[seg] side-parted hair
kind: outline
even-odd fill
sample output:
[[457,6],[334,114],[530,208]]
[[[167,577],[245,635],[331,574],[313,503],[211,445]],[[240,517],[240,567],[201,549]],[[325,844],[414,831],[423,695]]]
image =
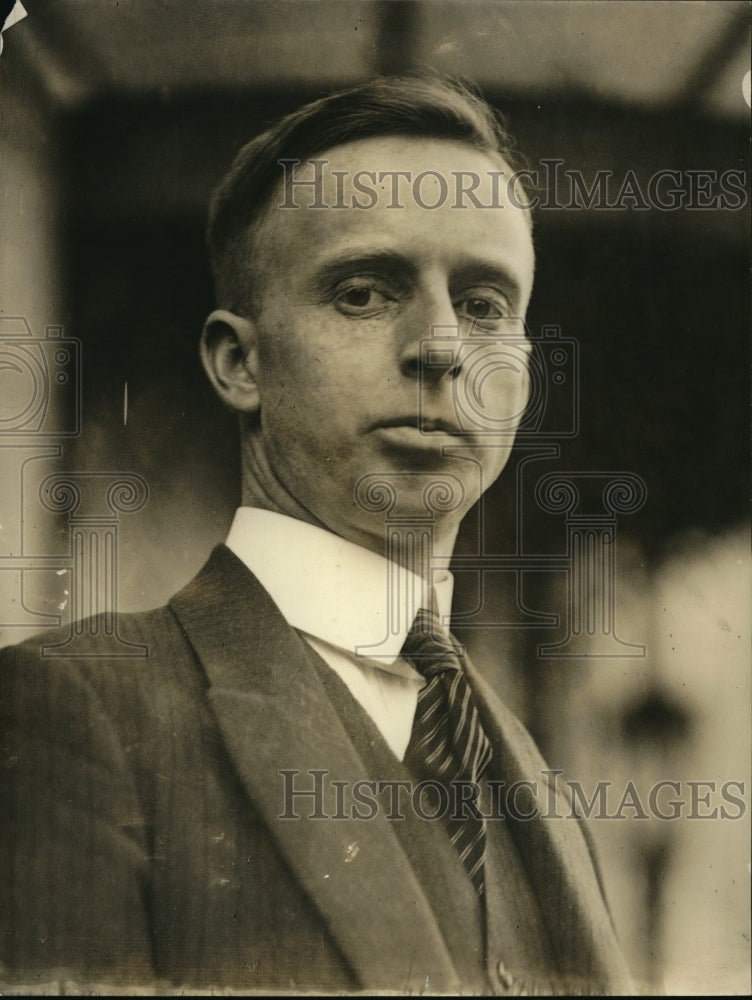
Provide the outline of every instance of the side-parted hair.
[[305,161],[325,151],[356,140],[387,136],[403,136],[460,141],[501,160],[513,170],[523,164],[501,116],[466,85],[437,75],[412,74],[403,76],[379,77],[357,86],[314,101],[289,114],[242,147],[214,193],[210,204],[207,238],[218,306],[243,314],[251,312],[253,299],[251,254],[254,231],[283,176],[279,160]]

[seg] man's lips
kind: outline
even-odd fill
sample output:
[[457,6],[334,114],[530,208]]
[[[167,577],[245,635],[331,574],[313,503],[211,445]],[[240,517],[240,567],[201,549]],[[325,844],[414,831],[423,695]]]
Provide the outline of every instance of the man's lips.
[[440,418],[417,417],[412,415],[379,421],[374,426],[375,433],[387,450],[410,453],[415,456],[422,453],[427,456],[443,455],[448,447],[460,444],[467,436],[455,422]]
[[463,430],[454,422],[441,418],[434,418],[424,416],[406,415],[379,421],[375,425],[375,429],[384,429],[403,428],[424,435],[434,435],[441,436],[445,435],[458,436],[464,435]]

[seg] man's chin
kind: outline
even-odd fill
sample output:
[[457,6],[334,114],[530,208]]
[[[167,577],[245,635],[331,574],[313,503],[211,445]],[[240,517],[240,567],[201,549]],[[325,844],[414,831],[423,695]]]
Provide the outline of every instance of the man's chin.
[[424,519],[432,515],[441,516],[456,512],[467,507],[468,489],[455,464],[445,462],[422,466],[415,464],[408,468],[393,467],[364,474],[355,485],[353,494],[356,506],[367,515],[383,514],[385,522],[404,517]]

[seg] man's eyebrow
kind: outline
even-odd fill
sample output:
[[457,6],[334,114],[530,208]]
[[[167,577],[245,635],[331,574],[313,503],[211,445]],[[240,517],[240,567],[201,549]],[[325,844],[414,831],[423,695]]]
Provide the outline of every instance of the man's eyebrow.
[[323,292],[329,290],[339,281],[353,275],[375,273],[404,284],[414,278],[417,270],[414,264],[406,257],[396,252],[383,250],[354,250],[340,252],[334,257],[323,262],[315,271],[311,279],[312,291]]
[[452,278],[452,284],[485,283],[502,288],[510,299],[519,300],[521,293],[521,281],[511,268],[504,265],[479,258],[468,258],[457,267]]

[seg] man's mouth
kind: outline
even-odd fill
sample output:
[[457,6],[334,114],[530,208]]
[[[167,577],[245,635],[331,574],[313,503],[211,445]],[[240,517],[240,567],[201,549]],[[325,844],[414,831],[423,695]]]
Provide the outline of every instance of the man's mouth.
[[447,435],[456,436],[461,436],[465,433],[455,422],[441,418],[433,418],[422,415],[409,415],[396,417],[381,421],[376,425],[378,429],[405,428],[408,432],[411,430],[420,434],[443,436]]
[[380,421],[374,426],[377,436],[388,451],[404,452],[415,456],[422,455],[433,460],[448,453],[446,449],[459,445],[467,436],[455,422],[442,418],[410,415]]

